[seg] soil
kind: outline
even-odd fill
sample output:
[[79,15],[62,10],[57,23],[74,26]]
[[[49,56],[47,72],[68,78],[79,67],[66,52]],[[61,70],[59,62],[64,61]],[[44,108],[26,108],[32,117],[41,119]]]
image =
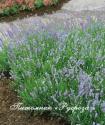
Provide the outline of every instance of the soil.
[[29,117],[29,113],[26,111],[24,111],[10,110],[10,106],[14,104],[15,103],[19,102],[19,98],[17,96],[16,92],[15,92],[12,90],[11,90],[9,85],[10,81],[9,79],[5,78],[4,78],[0,80],[0,125],[65,125],[65,123],[61,120],[57,118],[56,119],[54,118],[47,117],[43,116],[37,117],[39,116],[33,116]]
[[35,15],[41,16],[45,14],[52,14],[52,13],[57,11],[60,10],[64,3],[66,3],[71,0],[60,0],[60,2],[58,4],[50,6],[38,8],[39,9],[35,9],[32,11],[22,11],[16,14],[11,15],[7,16],[4,16],[0,15],[0,22],[5,22],[3,21],[8,22],[9,22],[13,21],[17,19],[22,19],[26,17],[29,17]]

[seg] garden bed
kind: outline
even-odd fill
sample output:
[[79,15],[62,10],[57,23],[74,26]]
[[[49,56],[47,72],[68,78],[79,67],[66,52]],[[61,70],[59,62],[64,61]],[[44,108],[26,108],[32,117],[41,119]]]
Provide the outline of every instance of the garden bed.
[[28,16],[28,17],[36,15],[40,16],[46,14],[50,14],[57,11],[58,10],[60,10],[64,3],[68,2],[70,0],[60,0],[59,3],[58,3],[55,5],[47,6],[45,7],[43,6],[40,8],[35,9],[31,10],[21,10],[20,12],[12,14],[11,13],[8,17],[8,19],[6,15],[0,14],[0,22],[4,22],[3,21],[7,22],[18,19],[21,19]]
[[[35,109],[40,109],[40,107],[50,107],[49,112],[52,117],[56,116],[66,120],[70,124],[74,125],[78,124],[83,125],[94,125],[96,124],[105,125],[105,80],[105,24],[92,19],[88,18],[85,23],[81,23],[79,27],[74,27],[68,32],[61,31],[56,33],[51,32],[47,32],[46,29],[35,31],[34,28],[28,32],[24,32],[24,35],[20,32],[23,35],[17,39],[17,38],[12,35],[15,33],[19,30],[17,28],[15,32],[12,28],[13,32],[9,31],[8,33],[11,38],[5,41],[1,40],[0,63],[0,71],[9,71],[12,80],[11,84],[11,88],[17,92],[17,94],[21,100],[22,104],[27,107],[35,107]],[[48,110],[35,110],[35,114],[39,115],[48,113]]]

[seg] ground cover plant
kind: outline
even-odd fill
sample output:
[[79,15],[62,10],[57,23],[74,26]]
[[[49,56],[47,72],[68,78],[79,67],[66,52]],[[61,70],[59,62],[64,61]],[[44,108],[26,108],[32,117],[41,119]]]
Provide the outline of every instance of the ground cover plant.
[[[50,107],[50,113],[55,116],[59,116],[67,120],[69,124],[76,125],[76,124],[85,125],[104,125],[105,123],[105,80],[105,25],[101,23],[88,20],[87,24],[81,23],[81,27],[77,27],[73,29],[68,33],[63,32],[59,34],[59,33],[56,34],[44,32],[32,33],[25,37],[25,41],[12,41],[4,47],[4,53],[6,53],[11,76],[13,80],[11,84],[14,90],[15,89],[22,100],[24,106],[43,107]],[[43,113],[46,111],[41,110],[37,113]],[[5,59],[3,57],[4,61],[5,63]]]
[[3,0],[5,1],[1,1],[0,4],[0,15],[2,15],[3,16],[12,14],[17,13],[23,10],[31,11],[32,10],[36,8],[36,9],[44,6],[49,6],[57,4],[59,1],[60,0]]

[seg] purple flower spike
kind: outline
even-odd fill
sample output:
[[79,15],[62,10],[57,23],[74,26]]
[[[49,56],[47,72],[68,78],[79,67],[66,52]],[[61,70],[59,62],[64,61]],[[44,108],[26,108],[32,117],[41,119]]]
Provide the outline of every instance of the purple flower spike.
[[101,108],[104,113],[105,111],[105,101],[101,104]]
[[92,20],[91,16],[88,16],[87,19],[87,23],[90,24]]
[[0,47],[2,47],[3,43],[3,41],[0,37]]
[[8,29],[7,33],[11,39],[12,37],[13,39],[13,33],[9,30]]
[[79,93],[78,91],[79,96],[88,95],[89,95],[90,91],[92,87],[92,80],[90,76],[86,73],[81,70],[79,74],[79,80],[78,78],[79,82]]

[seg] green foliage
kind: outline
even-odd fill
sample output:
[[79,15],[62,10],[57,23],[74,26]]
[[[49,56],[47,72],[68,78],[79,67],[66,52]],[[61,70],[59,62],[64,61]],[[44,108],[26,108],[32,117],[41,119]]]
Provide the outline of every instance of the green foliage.
[[0,71],[8,71],[9,70],[8,59],[8,53],[7,55],[8,51],[7,53],[8,50],[6,45],[5,45],[1,47],[0,56]]
[[[66,40],[62,41],[57,40],[45,33],[37,35],[32,35],[23,43],[18,44],[15,42],[11,49],[8,50],[8,61],[11,71],[10,70],[11,75],[14,80],[12,84],[22,100],[25,106],[42,107],[52,106],[51,114],[54,115],[60,116],[66,119],[70,124],[74,125],[78,124],[85,125],[91,125],[94,123],[99,123],[102,125],[104,125],[105,112],[101,106],[103,103],[104,107],[105,97],[105,65],[105,26],[101,24],[97,23],[92,23],[80,28],[76,28],[71,31],[68,36]],[[69,108],[80,107],[80,109],[74,111]],[[43,111],[39,111],[42,113]]]
[[9,11],[10,11],[10,14],[14,14],[19,12],[20,6],[18,5],[13,5],[15,6],[11,7]]
[[7,8],[5,10],[4,8],[2,15],[5,15],[3,16],[7,15],[6,16],[9,15],[10,12],[8,11],[11,9]]
[[56,4],[57,4],[59,0],[53,0],[53,3]]
[[36,8],[39,8],[45,5],[43,5],[43,0],[36,0],[35,2]]
[[[2,7],[0,7],[0,15],[2,16],[6,16],[10,15],[15,14],[22,11],[22,10],[26,11],[30,11],[34,9],[43,7],[45,4],[45,6],[49,6],[49,1],[40,0],[30,1],[32,0],[26,1],[24,0],[23,2],[19,1],[21,2],[17,1],[19,2],[14,2],[14,0],[13,0],[10,2],[5,3],[7,2],[5,0],[4,4],[0,3],[1,6],[4,6]],[[52,4],[50,5],[54,4],[53,5],[58,3],[58,0],[52,0]],[[8,5],[6,4],[8,3]]]

